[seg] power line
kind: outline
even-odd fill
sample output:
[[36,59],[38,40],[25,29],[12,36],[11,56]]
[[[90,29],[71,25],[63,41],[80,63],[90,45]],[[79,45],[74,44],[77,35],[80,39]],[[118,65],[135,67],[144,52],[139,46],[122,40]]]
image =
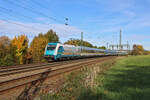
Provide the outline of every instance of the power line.
[[[11,21],[4,19],[0,19],[7,22],[13,24],[27,28],[29,28],[33,30],[34,29],[35,30],[39,30],[39,29],[32,27],[31,27],[21,24],[15,22],[11,22]],[[3,9],[10,12],[15,12],[12,10],[1,7],[0,8],[1,9]],[[9,13],[5,13],[4,11],[0,10],[2,12],[4,12],[4,14],[9,14],[7,15],[13,16]],[[24,16],[22,17],[28,17],[26,16],[22,15]],[[29,18],[30,18],[30,17],[29,16]]]
[[[0,7],[0,9],[3,9],[1,10],[3,13],[3,10],[13,13],[15,13],[19,14],[24,17],[27,18],[33,19],[33,18],[22,14],[14,11],[13,10],[2,7]],[[12,14],[6,13],[10,15]],[[5,11],[4,13],[6,14]]]
[[[47,10],[49,9],[49,8],[41,4],[37,1],[33,0],[30,1],[37,5]],[[56,16],[57,14],[50,9],[52,13],[54,13]],[[66,19],[66,17],[62,16],[60,16],[64,19]]]
[[[34,0],[31,0],[31,2],[32,2],[40,7],[44,8],[44,9],[48,10],[50,8],[48,8],[43,5],[42,5],[38,2]],[[68,20],[70,20],[66,17],[62,16],[63,20],[64,18],[66,22],[65,23],[66,26],[70,25],[68,24]],[[54,13],[56,16],[57,14],[50,9],[52,13]]]
[[[13,13],[15,13],[19,14],[24,17],[27,18],[34,20],[35,20],[35,19],[29,16],[27,16],[23,14],[13,11],[13,10],[2,7],[0,7],[0,9],[2,9],[6,11]],[[42,23],[38,21],[39,23],[44,24],[51,25],[43,22],[44,23]],[[12,15],[10,13],[6,13],[4,12],[5,14]],[[3,12],[2,10],[0,11]]]
[[[48,10],[49,8],[43,5],[40,5],[42,4],[34,0],[29,1],[33,3],[32,4],[34,3],[35,4],[42,8],[47,9],[45,10],[50,11]],[[63,20],[67,21],[65,22],[66,27],[67,26],[69,25],[68,22],[69,19],[66,17],[62,16]],[[64,24],[64,22],[61,21],[55,18],[56,20]],[[54,13],[56,16],[57,14],[50,9],[52,13]],[[34,9],[33,6],[30,6],[30,8]],[[23,2],[22,0],[21,2]],[[17,1],[17,3],[18,3],[18,2]],[[53,16],[53,18],[54,18],[54,17]]]
[[9,20],[4,19],[0,19],[0,20],[4,21],[8,23],[14,24],[25,28],[29,28],[33,30],[37,30],[35,31],[40,30],[33,27],[31,27],[18,23],[9,21]]
[[[24,9],[27,10],[33,13],[40,14],[49,18],[49,16],[46,15],[40,12],[32,10],[31,8],[33,8],[32,6],[31,8],[25,7],[11,1],[5,0],[5,2],[9,2],[9,3],[15,4],[15,5],[19,6]],[[47,9],[45,6],[41,5],[39,2],[36,2],[34,1],[34,3],[36,3],[37,5],[41,6],[46,9]],[[52,17],[50,17],[52,19],[58,22],[58,20]],[[59,21],[59,22],[61,22]],[[33,2],[33,1],[32,1]]]
[[[39,30],[37,28],[31,27],[26,26],[22,24],[20,24],[13,22],[3,19],[4,20],[9,23],[14,24],[19,26],[19,25],[26,28],[34,29]],[[16,12],[10,9],[8,9],[1,7],[0,7],[1,14],[3,12],[5,13],[3,14],[7,14],[14,17],[14,15],[10,14],[12,13],[7,13],[3,11],[4,9],[5,11],[12,12]],[[21,14],[23,17],[27,18],[26,17],[34,20],[32,17],[26,16],[20,13],[17,14]],[[44,24],[51,26],[51,24],[43,23]],[[7,19],[9,19],[8,16]],[[3,9],[2,11],[1,9]],[[15,16],[15,17],[16,17],[17,16]]]
[[3,1],[11,4],[13,4],[22,8],[36,14],[44,16],[53,20],[57,22],[65,24],[61,21],[59,20],[57,20],[57,19],[50,16],[44,14],[44,13],[33,10],[31,8],[25,7],[16,3],[15,3],[11,1],[5,0]]
[[[20,7],[33,13],[35,13],[39,15],[39,14],[43,16],[47,17],[54,20],[58,22],[58,20],[54,18],[48,16],[42,13],[31,9],[32,8],[25,7],[23,6],[8,0],[5,0],[5,2],[13,4]],[[26,26],[21,24],[15,23],[12,23],[18,25],[25,27],[24,26],[27,28]],[[15,11],[9,10],[7,8],[8,11],[13,12]],[[11,23],[13,22],[8,21],[7,22]],[[21,15],[25,17],[27,16],[23,15]],[[4,9],[6,10],[6,8]],[[32,28],[31,26],[30,28]],[[31,17],[30,16],[30,18],[31,18]],[[5,19],[5,21],[6,21],[6,20]],[[60,21],[59,20],[59,22],[60,22]],[[28,26],[28,28],[29,28],[29,27]]]
[[[14,15],[11,14],[11,13],[17,13],[23,16],[23,17],[28,18],[35,20],[35,19],[33,19],[33,18],[14,11],[10,9],[4,8],[4,7],[0,7],[1,14],[2,12],[4,12],[4,14],[7,14],[14,17]],[[16,25],[26,26],[21,24],[15,23]],[[11,12],[11,13],[7,13],[3,11],[4,9],[5,11]],[[43,23],[43,24],[50,25],[51,26],[51,24]],[[29,28],[29,27],[26,27],[26,28]],[[36,29],[35,27],[34,29]],[[10,23],[10,20],[9,23]],[[1,10],[2,9],[2,10]],[[16,17],[16,16],[15,16]],[[7,22],[8,22],[8,21]],[[13,24],[14,24],[14,23]],[[30,27],[31,28],[31,27]],[[33,27],[32,28],[33,28]]]

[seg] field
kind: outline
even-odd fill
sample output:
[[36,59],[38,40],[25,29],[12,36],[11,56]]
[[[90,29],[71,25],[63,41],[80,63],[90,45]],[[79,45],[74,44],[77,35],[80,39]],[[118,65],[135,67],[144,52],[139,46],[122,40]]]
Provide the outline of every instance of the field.
[[107,71],[103,77],[98,77],[98,79],[100,83],[98,87],[97,86],[98,91],[98,95],[101,95],[102,100],[149,100],[150,98],[150,56],[133,56],[135,57],[130,57],[123,59],[119,61],[108,71]]
[[[117,61],[113,66],[111,65],[112,61],[106,62],[102,65],[96,65],[97,68],[101,68],[102,71],[96,72],[96,77],[94,77],[94,81],[95,85],[93,85],[85,86],[85,79],[87,74],[85,74],[85,70],[75,77],[74,75],[68,77],[71,77],[65,85],[65,87],[60,91],[54,94],[48,94],[41,97],[41,100],[47,100],[51,98],[51,99],[56,100],[149,100],[150,96],[150,56],[129,56],[131,57],[126,57]],[[90,70],[92,71],[86,70],[88,74],[92,78],[94,70]],[[91,79],[90,78],[89,82],[93,81]],[[91,74],[88,73],[90,72]]]

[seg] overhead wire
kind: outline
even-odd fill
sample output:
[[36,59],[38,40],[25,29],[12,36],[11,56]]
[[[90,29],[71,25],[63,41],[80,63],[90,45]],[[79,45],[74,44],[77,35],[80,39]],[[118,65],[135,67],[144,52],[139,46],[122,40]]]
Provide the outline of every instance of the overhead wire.
[[[24,7],[25,6],[19,5],[18,3],[14,3],[13,1],[10,1],[10,0],[5,0],[4,2],[9,3],[9,4],[13,4],[19,7],[36,14],[38,15],[44,16],[53,20],[55,20],[57,22],[65,24],[62,21],[59,21],[56,19],[43,13],[37,11],[39,11],[33,10],[33,8],[32,7],[29,8],[29,7]],[[10,22],[9,20],[4,20],[10,23],[12,23],[17,25],[19,25],[27,28],[26,26],[18,23]],[[13,10],[7,9],[5,8],[5,10],[9,11],[9,12],[14,12]],[[28,16],[22,15],[23,17],[27,17]],[[41,5],[39,5],[39,3],[36,2],[40,7]],[[47,25],[50,25],[50,24],[47,24]],[[31,27],[28,27],[28,28],[31,28]],[[30,17],[31,19],[33,19]],[[46,24],[45,22],[44,24]],[[3,9],[4,9],[4,8]],[[46,8],[45,8],[46,9]],[[21,14],[21,13],[20,13]]]
[[[68,23],[68,19],[69,21],[68,17],[61,16],[59,15],[59,19],[61,17],[61,19],[62,17],[65,22],[63,22],[60,20],[55,18],[55,22],[56,20],[59,21],[61,23],[65,24],[66,26],[70,26]],[[35,5],[37,5],[42,8],[43,8],[48,11],[50,11],[48,10],[49,8],[43,5],[37,1],[33,0],[30,1],[30,2]],[[57,14],[53,11],[50,9],[50,10],[56,17],[57,15],[59,14]],[[31,5],[30,8],[35,9],[33,7],[35,6]],[[23,4],[23,1],[19,1],[22,2]],[[29,6],[28,4],[27,6]],[[17,1],[17,3],[18,3],[18,2]],[[54,18],[54,17],[53,16],[53,18]]]
[[[13,16],[13,17],[16,17],[16,15],[11,14],[11,13],[17,13],[17,16],[18,14],[26,18],[29,18],[33,20],[35,20],[35,19],[33,19],[32,17],[27,16],[21,13],[15,12],[14,10],[11,9],[8,9],[3,7],[0,7],[0,11],[1,11],[1,13],[4,12],[4,14],[10,15],[9,16]],[[27,28],[30,28],[30,29],[34,27],[26,27],[25,25],[19,24],[18,23],[13,23],[14,22],[8,21],[8,20],[4,20],[12,24],[20,25]],[[50,26],[51,24],[48,24],[43,22],[42,24],[44,24],[44,25],[49,25]],[[6,13],[6,12],[4,12],[3,10],[8,11],[8,12],[11,12],[11,13]],[[39,30],[37,28],[34,28],[34,29]],[[40,24],[41,24],[41,21]],[[2,10],[1,9],[2,9]],[[66,30],[65,30],[66,31]]]
[[[47,10],[50,9],[50,10],[53,14],[58,15],[56,13],[52,11],[53,10],[41,4],[37,1],[33,0],[30,1],[32,2],[40,7],[41,7]],[[59,16],[62,17],[64,19],[65,19],[67,18],[63,16]]]
[[[42,8],[43,8],[48,11],[49,8],[43,5],[37,1],[33,0],[31,0],[31,2],[37,5]],[[59,15],[59,17],[64,18],[62,19],[66,21],[65,24],[66,26],[70,26],[68,23],[68,19],[69,21],[68,17],[61,16]],[[53,13],[53,14],[57,16],[58,14],[56,14],[56,13],[52,11],[52,9],[49,10]]]
[[[21,13],[17,12],[14,11],[14,10],[6,8],[0,6],[0,9],[2,9],[6,11],[13,13],[17,13],[18,16],[18,14],[25,18],[28,18],[33,20],[31,21],[35,20],[35,19],[29,16],[27,16]],[[42,21],[38,22],[40,21],[35,21],[41,24],[44,24],[51,25],[47,23],[45,23]],[[4,14],[12,15],[13,14],[7,13]],[[4,12],[2,10],[0,11]],[[16,15],[15,14],[15,16],[16,16]],[[42,22],[43,23],[41,23],[41,22]]]
[[57,18],[54,18],[43,13],[35,10],[32,9],[34,8],[25,7],[21,5],[17,4],[19,3],[15,3],[12,1],[8,0],[4,0],[4,2],[6,2],[10,4],[13,4],[22,8],[26,10],[36,14],[39,15],[46,17],[60,23],[64,24],[65,23],[61,21],[56,19]]
[[[25,17],[25,18],[30,18],[30,19],[35,20],[32,17],[27,16],[23,14],[14,11],[15,10],[7,9],[8,8],[0,7],[0,13],[2,13],[3,12],[5,14],[9,15],[10,16],[16,17],[16,15],[11,14],[11,13],[16,13],[22,15],[23,17]],[[12,21],[6,20],[6,19],[2,19],[2,20],[12,24],[14,24],[25,28],[29,28],[33,30],[36,30],[36,31],[39,30],[40,31],[39,29],[33,27],[29,27],[25,25],[24,24],[16,23],[16,22],[11,22]],[[42,24],[44,24],[44,25],[49,25],[50,26],[51,24],[48,24],[43,22]],[[8,12],[11,12],[11,13],[6,13],[6,12],[4,12],[3,10],[8,11]],[[9,19],[8,17],[7,19]],[[2,9],[2,10],[1,10]],[[41,24],[41,23],[40,23]],[[55,27],[55,26],[54,27]],[[66,31],[66,30],[65,31]]]
[[[5,22],[11,23],[17,25],[19,25],[23,27],[32,29],[33,30],[39,30],[40,32],[40,30],[34,27],[30,27],[19,23],[8,21],[10,20],[3,19],[1,18],[0,20],[7,21]],[[10,16],[16,17],[17,16],[10,14],[12,13],[6,13],[2,10],[1,9],[3,9],[10,12],[12,12],[14,11],[10,9],[6,9],[2,7],[0,7],[0,8],[1,14],[3,11],[5,15],[6,14]],[[28,17],[23,15],[22,15],[24,17]],[[9,19],[8,17],[7,19]],[[5,17],[6,19],[6,16]],[[29,18],[30,18],[30,17],[29,16]]]
[[[0,11],[4,10],[8,12],[15,13],[17,13],[17,16],[19,14],[24,17],[27,18],[34,19],[32,17],[24,15],[20,13],[14,11],[14,10],[6,8],[0,6],[0,9],[3,9]],[[8,14],[8,13],[7,12],[7,14]],[[9,13],[9,15],[10,15],[10,14]],[[16,16],[16,15],[15,14],[15,16]]]
[[0,20],[4,21],[8,23],[14,24],[25,28],[29,28],[33,30],[37,30],[35,31],[39,30],[33,27],[28,26],[18,23],[14,22],[4,19],[0,19]]
[[[12,23],[12,24],[20,25],[20,26],[26,27],[26,28],[31,28],[31,27],[27,27],[25,25],[22,25],[22,24],[18,24],[19,23],[12,22],[8,20],[2,19],[5,20],[6,22]],[[10,12],[16,12],[11,9],[7,9],[8,8],[0,7],[2,9]],[[32,17],[27,16],[17,12],[17,14],[20,14],[21,16],[26,17],[34,20]],[[30,8],[28,9],[27,7],[23,7],[22,5],[21,8],[27,9],[26,10],[29,10]],[[51,25],[52,24],[42,23],[47,25]],[[8,13],[5,13],[5,14],[12,15]],[[9,3],[13,3],[13,2],[9,1]],[[15,5],[19,6],[18,4]],[[33,12],[33,10],[31,10]],[[40,13],[37,13],[40,14]],[[8,1],[8,0],[7,0]],[[2,12],[3,12],[3,11]],[[35,13],[35,12],[34,12]],[[56,20],[55,20],[56,21]],[[41,22],[40,23],[41,23]],[[33,28],[33,27],[32,27]],[[34,29],[35,29],[35,28]]]

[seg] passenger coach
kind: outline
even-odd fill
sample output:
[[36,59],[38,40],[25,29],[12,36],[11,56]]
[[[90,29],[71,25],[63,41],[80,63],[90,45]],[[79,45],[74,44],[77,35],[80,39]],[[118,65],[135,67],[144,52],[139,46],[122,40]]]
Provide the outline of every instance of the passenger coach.
[[101,49],[92,48],[81,46],[77,46],[69,45],[58,43],[48,43],[48,44],[45,49],[44,57],[48,60],[55,60],[68,59],[87,57],[100,56],[105,55],[105,50]]

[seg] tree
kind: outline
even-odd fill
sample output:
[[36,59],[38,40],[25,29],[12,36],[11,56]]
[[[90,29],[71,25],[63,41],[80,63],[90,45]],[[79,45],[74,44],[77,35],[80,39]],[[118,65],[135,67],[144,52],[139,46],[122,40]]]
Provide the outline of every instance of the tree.
[[138,50],[140,55],[142,55],[144,53],[144,49],[142,45],[137,45]]
[[137,45],[134,44],[133,47],[133,49],[131,53],[133,55],[138,55],[138,52]]
[[48,39],[44,37],[35,37],[31,43],[30,48],[31,53],[34,61],[42,61],[45,49],[45,48],[48,43]]
[[31,52],[33,59],[33,61],[37,61],[38,62],[43,60],[43,57],[46,45],[50,42],[59,42],[59,38],[56,33],[57,32],[52,31],[54,30],[50,30],[45,34],[40,33],[36,38],[35,36],[31,43],[30,48],[29,52],[30,51]]
[[15,49],[16,47],[16,55],[19,59],[19,64],[24,64],[25,62],[25,57],[27,53],[28,47],[28,40],[27,36],[23,35],[16,37],[12,40],[12,45]]
[[13,65],[14,63],[13,52],[12,51],[11,44],[11,40],[6,36],[1,36],[0,39],[0,66],[4,66]]
[[57,34],[55,34],[57,33],[52,30],[50,30],[43,36],[46,37],[48,40],[48,42],[59,42],[59,38]]
[[133,47],[133,49],[131,53],[133,55],[141,55],[145,53],[145,51],[142,45],[138,45],[134,44]]
[[148,51],[149,56],[150,55],[150,51]]
[[93,48],[99,48],[97,46],[93,46]]
[[98,47],[98,49],[102,49],[106,50],[106,47],[104,46],[100,46],[102,47]]
[[73,39],[69,40],[63,44],[75,45],[76,46],[82,46],[80,45],[88,47],[92,47],[94,46],[90,43],[86,41],[82,41],[81,43],[81,40],[77,39]]
[[0,57],[3,57],[7,55],[8,52],[9,54],[10,48],[10,42],[11,42],[9,38],[7,36],[4,36],[0,37]]

